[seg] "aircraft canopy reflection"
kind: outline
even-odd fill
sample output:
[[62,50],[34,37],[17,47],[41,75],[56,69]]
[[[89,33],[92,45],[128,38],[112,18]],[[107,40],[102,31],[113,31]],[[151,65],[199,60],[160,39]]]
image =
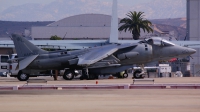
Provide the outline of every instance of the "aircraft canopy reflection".
[[152,37],[144,40],[147,41],[145,42],[159,46],[173,46],[176,45],[171,42],[166,40],[159,37]]

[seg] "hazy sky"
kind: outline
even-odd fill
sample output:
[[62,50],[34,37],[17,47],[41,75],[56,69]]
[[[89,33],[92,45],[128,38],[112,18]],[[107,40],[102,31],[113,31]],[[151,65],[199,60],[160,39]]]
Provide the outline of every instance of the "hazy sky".
[[54,0],[0,0],[0,11],[1,11],[9,7],[13,6],[24,5],[22,4],[32,3],[47,4],[53,1],[56,1]]
[[[0,20],[17,21],[50,21],[55,20],[53,21],[59,20],[63,18],[79,14],[92,13],[104,14],[109,15],[111,14],[112,4],[113,0],[0,0]],[[118,17],[122,18],[126,16],[127,12],[132,11],[141,11],[145,13],[145,17],[149,19],[171,18],[187,17],[186,16],[186,0],[118,0]],[[26,15],[28,16],[23,16]]]
[[[32,3],[47,4],[52,2],[53,1],[57,1],[55,0],[0,0],[0,11],[1,11],[9,7],[13,6],[24,5],[22,4]],[[118,0],[118,4],[120,4],[132,6],[143,3],[147,3],[152,1],[154,0]],[[98,0],[100,1],[107,2],[111,2],[114,0]]]

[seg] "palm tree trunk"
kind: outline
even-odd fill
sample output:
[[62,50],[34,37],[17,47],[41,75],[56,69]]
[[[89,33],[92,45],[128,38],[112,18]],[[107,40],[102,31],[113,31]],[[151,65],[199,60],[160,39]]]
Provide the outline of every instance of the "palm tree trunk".
[[140,36],[141,35],[132,35],[134,40],[138,40]]

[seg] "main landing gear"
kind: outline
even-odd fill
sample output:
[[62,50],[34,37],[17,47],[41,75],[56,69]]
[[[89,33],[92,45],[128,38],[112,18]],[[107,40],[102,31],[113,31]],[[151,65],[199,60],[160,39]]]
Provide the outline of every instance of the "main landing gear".
[[27,81],[29,78],[29,74],[24,73],[21,71],[19,71],[17,77],[18,80],[21,81]]
[[[63,75],[63,78],[66,80],[70,80],[75,79],[73,78],[79,75],[79,74],[77,70],[71,69],[66,69]],[[98,75],[94,74],[90,74],[87,72],[89,72],[87,68],[82,70],[82,75],[80,76],[80,80],[85,80],[83,79],[90,80],[98,79]]]
[[65,71],[63,75],[63,78],[66,80],[72,80],[73,79],[75,75],[75,71],[73,70],[68,69],[66,70]]
[[94,74],[89,74],[88,68],[82,70],[82,74],[80,78],[80,80],[85,80],[83,79],[90,80],[98,79],[98,75]]
[[136,70],[133,74],[133,78],[137,79],[141,79],[144,78],[147,73],[145,69],[144,70],[144,65],[139,66],[141,67],[141,70]]

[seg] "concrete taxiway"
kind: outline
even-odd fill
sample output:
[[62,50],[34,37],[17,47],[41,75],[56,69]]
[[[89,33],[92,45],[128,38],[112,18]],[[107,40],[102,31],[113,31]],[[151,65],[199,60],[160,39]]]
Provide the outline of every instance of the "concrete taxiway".
[[[81,112],[85,111],[90,112],[108,112],[112,111],[119,112],[123,111],[130,112],[134,111],[145,112],[153,112],[157,111],[168,112],[200,112],[200,89],[75,89],[51,90],[47,89],[45,90],[20,90],[16,91],[4,90],[0,90],[0,107],[2,112],[36,112],[40,111],[45,112],[67,112],[65,111]],[[133,83],[133,79],[111,79],[89,80],[84,80],[82,81],[78,80],[66,81],[61,78],[58,79],[58,81],[53,81],[53,78],[49,77],[40,77],[32,79],[45,79],[48,81],[47,84],[37,84],[40,85],[61,85],[90,84],[95,84],[97,80],[99,84],[129,84]],[[155,78],[155,84],[170,84],[174,83],[179,84],[200,84],[200,77],[191,77],[189,78]],[[13,78],[0,78],[0,85],[22,85],[26,83],[17,81],[17,79]],[[136,84],[152,84],[152,82],[136,82]],[[36,84],[29,84],[32,85],[38,85]]]
[[[59,81],[52,81],[52,79],[48,77],[43,77],[47,79],[40,79],[36,78],[28,80],[27,82],[25,81],[21,82],[19,81],[17,82],[13,80],[16,80],[12,78],[8,78],[0,81],[2,83],[0,86],[0,90],[37,90],[56,89],[200,89],[200,83],[197,83],[200,81],[196,80],[199,78],[162,78],[150,79],[148,78],[140,80],[141,79],[137,80],[134,79],[134,83],[133,84],[133,80],[129,78],[127,79],[107,79],[101,80],[103,79],[95,80],[86,80],[82,81],[78,80],[67,81],[62,79],[61,77]],[[162,81],[163,83],[160,82]]]
[[134,112],[132,111],[141,112],[200,112],[200,90],[162,90],[158,89],[152,90],[147,89],[137,90],[117,90],[119,89],[111,90],[107,89],[105,90],[47,90],[43,91],[39,90],[34,90],[24,91],[26,90],[18,91],[0,91],[0,104],[1,112],[112,112],[110,111],[119,112]]
[[[48,77],[43,77],[29,78],[32,79],[44,79],[48,81],[47,84],[51,85],[52,84],[96,84],[96,81],[98,81],[98,84],[131,84],[133,83],[133,79],[130,77],[126,79],[118,79],[114,78],[114,79],[101,78],[97,80],[81,80],[77,79],[68,81],[64,80],[62,77],[58,77],[58,80],[56,81],[53,80],[53,77],[47,76]],[[200,77],[174,77],[172,78],[154,78],[155,82],[155,84],[173,83],[178,84],[183,83],[188,84],[192,84],[190,83],[196,84],[200,83]],[[12,84],[19,85],[23,84],[22,85],[26,83],[25,81],[19,81],[15,78],[10,77],[0,77],[0,85],[14,85]],[[136,84],[141,84],[139,83],[145,84],[145,83],[149,84],[153,84],[150,82],[136,82]]]

